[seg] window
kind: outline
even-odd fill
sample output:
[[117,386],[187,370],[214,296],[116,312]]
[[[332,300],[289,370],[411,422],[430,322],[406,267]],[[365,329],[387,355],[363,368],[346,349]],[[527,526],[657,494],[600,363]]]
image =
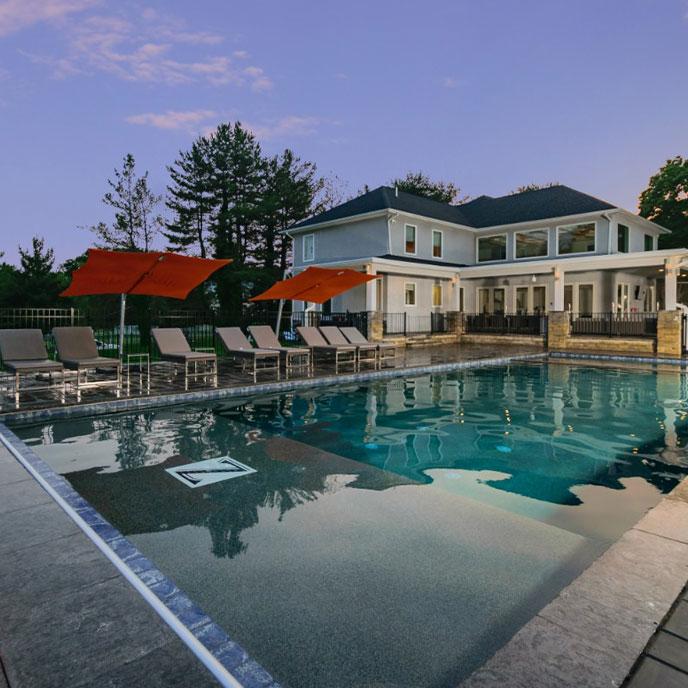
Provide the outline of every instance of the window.
[[562,255],[582,253],[589,253],[595,251],[595,238],[596,222],[591,222],[559,227],[558,230],[558,254]]
[[627,225],[618,224],[617,233],[618,248],[618,252],[622,252],[625,253],[629,251],[629,229]]
[[440,230],[436,230],[432,229],[432,256],[435,258],[443,258],[443,234]]
[[591,317],[593,312],[593,284],[580,284],[578,287],[578,314],[582,317]]
[[548,256],[548,229],[529,230],[515,233],[516,253],[516,258],[524,258]]
[[529,287],[516,287],[516,314],[523,314],[527,313],[529,309],[528,306]]
[[406,254],[416,254],[416,227],[412,225],[405,225],[405,245],[404,250]]
[[506,234],[486,237],[478,237],[478,262],[502,260],[506,259]]
[[443,293],[442,286],[441,282],[436,281],[432,287],[432,307],[441,307],[443,300]]
[[314,261],[314,234],[303,235],[303,262]]
[[648,234],[644,234],[644,250],[646,251],[650,251],[654,250],[654,239],[653,235]]
[[405,306],[411,307],[416,305],[416,283],[405,283],[404,292]]
[[533,306],[532,311],[535,313],[544,313],[546,310],[546,287],[543,285],[533,286]]

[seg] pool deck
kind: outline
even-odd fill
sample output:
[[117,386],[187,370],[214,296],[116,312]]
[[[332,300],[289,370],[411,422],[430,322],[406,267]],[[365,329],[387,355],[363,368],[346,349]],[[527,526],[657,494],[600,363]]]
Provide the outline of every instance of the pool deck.
[[[221,685],[187,646],[66,512],[4,446],[0,448],[0,688],[40,688],[44,686],[210,686]],[[462,686],[550,687],[555,686],[627,686],[637,688],[655,685],[688,686],[688,601],[685,590],[688,573],[688,479],[665,498],[527,624]],[[512,355],[529,356],[534,350],[451,346],[407,351],[391,376],[440,371],[463,365],[495,364]],[[244,392],[246,379],[226,370],[221,377],[222,389],[185,394],[176,388],[168,397],[168,383],[161,377],[162,390],[153,384],[152,395],[136,396],[137,401],[152,405]],[[113,402],[111,393],[96,392],[70,408],[75,413],[111,412],[113,405],[138,404],[132,399]],[[319,368],[315,378],[296,383],[305,386],[370,378],[369,374],[334,377],[331,368]],[[39,419],[54,405],[38,399],[25,414],[0,416],[0,421]],[[274,382],[248,388],[255,393],[275,388]],[[263,685],[249,679],[232,685],[256,686]],[[56,406],[60,415],[71,415],[66,407]]]

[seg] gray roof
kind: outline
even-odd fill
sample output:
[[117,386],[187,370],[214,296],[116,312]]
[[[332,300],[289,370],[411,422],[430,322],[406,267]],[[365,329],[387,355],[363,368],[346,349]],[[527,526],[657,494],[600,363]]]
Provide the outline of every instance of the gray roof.
[[396,194],[394,188],[382,186],[299,223],[291,228],[296,229],[385,209],[391,209],[475,228],[482,228],[615,209],[613,205],[589,195],[563,185],[556,186],[499,197],[482,196],[460,205],[450,205],[400,191]]

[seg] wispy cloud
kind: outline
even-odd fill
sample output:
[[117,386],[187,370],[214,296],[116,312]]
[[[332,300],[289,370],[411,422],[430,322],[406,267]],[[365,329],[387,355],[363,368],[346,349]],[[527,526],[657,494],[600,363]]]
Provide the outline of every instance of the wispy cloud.
[[151,126],[152,127],[165,130],[176,130],[183,129],[189,131],[194,132],[196,126],[218,115],[214,110],[203,110],[181,111],[169,110],[163,113],[143,113],[126,117],[126,121],[131,124]]
[[294,137],[308,136],[317,132],[318,128],[322,123],[322,119],[311,116],[300,116],[290,115],[274,121],[261,124],[252,124],[248,123],[247,127],[254,133],[256,137],[262,140],[276,139]]
[[456,89],[459,85],[459,80],[454,77],[447,76],[442,79],[442,85],[446,88],[451,89]]
[[84,11],[98,4],[98,0],[4,0],[0,5],[0,36],[4,36],[42,22],[54,22],[62,19],[68,15]]
[[[35,63],[47,66],[54,77],[61,79],[78,74],[106,73],[125,81],[159,83],[171,85],[189,84],[204,82],[214,86],[243,85],[258,93],[270,90],[274,84],[262,68],[244,63],[249,54],[244,51],[235,51],[233,57],[221,54],[201,54],[189,58],[189,50],[193,48],[205,50],[222,42],[223,37],[215,33],[191,30],[179,19],[163,14],[152,8],[145,8],[134,13],[106,14],[90,14],[60,26],[60,32],[65,41],[65,53],[56,56],[24,51],[25,55]],[[73,12],[93,6],[94,0],[24,0],[29,5],[60,6],[63,16],[71,7]],[[19,12],[14,12],[12,21],[15,26],[21,18]],[[21,5],[21,0],[8,0],[15,9]],[[44,13],[48,17],[58,16],[56,6],[51,13]],[[2,12],[4,5],[0,4],[0,32],[2,28]],[[36,23],[25,17],[23,22]],[[10,26],[9,18],[4,25]]]

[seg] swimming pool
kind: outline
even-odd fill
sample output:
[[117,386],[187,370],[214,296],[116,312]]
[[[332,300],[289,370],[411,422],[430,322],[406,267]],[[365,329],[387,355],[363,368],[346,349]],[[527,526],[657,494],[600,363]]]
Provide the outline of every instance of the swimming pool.
[[[453,686],[480,664],[688,472],[683,446],[688,438],[688,392],[685,375],[676,370],[645,371],[551,362],[464,370],[448,375],[428,375],[212,404],[173,407],[17,428],[16,432],[285,686]],[[254,471],[202,487],[192,487],[170,474],[182,466],[228,455]]]

